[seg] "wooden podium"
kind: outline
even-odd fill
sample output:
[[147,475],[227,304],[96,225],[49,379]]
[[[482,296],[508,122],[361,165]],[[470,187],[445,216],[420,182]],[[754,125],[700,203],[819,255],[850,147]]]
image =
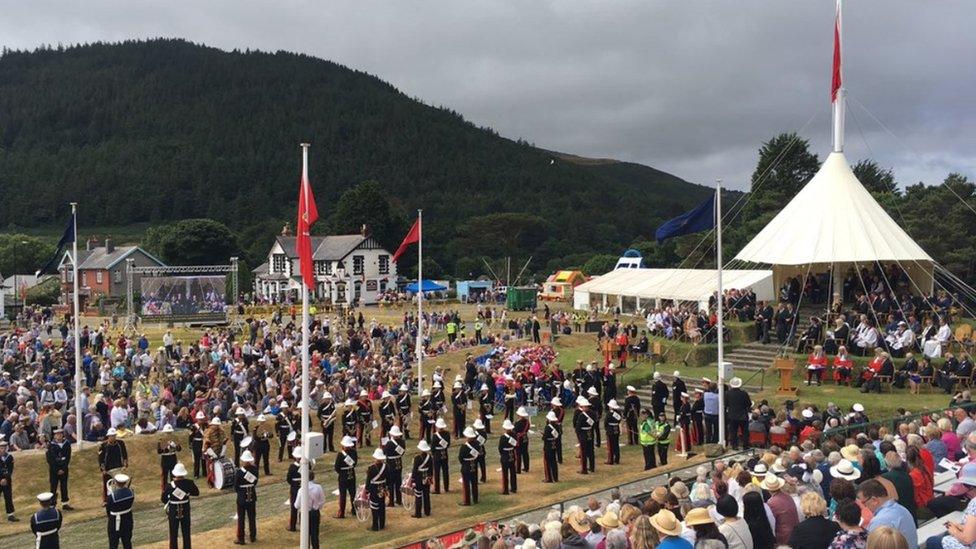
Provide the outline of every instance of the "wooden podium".
[[612,340],[601,341],[601,348],[604,358],[604,364],[608,364],[614,359],[619,357],[620,345]]
[[774,359],[773,368],[779,372],[780,378],[780,384],[777,390],[777,395],[792,396],[797,396],[797,387],[793,385],[793,375],[796,365],[796,361],[792,358],[787,358],[779,357]]

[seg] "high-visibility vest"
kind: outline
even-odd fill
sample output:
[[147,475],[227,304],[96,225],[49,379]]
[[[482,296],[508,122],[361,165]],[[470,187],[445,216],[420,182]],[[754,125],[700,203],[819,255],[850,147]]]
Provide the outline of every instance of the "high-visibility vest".
[[657,438],[657,443],[662,445],[666,445],[670,443],[671,439],[671,434],[672,430],[669,424],[665,422],[665,423],[658,422],[655,426],[656,430],[655,431]]
[[481,331],[483,326],[482,327],[482,323],[480,321],[475,323],[475,330],[477,331]]
[[642,445],[654,445],[657,441],[657,432],[654,423],[649,418],[640,424],[639,433],[639,443]]
[[457,332],[457,324],[452,321],[448,323],[446,327],[448,335],[449,334],[453,334]]

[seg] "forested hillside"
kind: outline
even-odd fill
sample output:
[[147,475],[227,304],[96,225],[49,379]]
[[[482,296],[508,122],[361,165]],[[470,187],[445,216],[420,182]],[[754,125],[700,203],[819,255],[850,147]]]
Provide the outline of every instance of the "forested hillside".
[[375,181],[391,205],[394,228],[383,236],[392,247],[417,207],[426,210],[425,247],[445,273],[461,275],[483,258],[532,255],[537,269],[602,253],[617,254],[632,241],[649,239],[659,222],[700,202],[710,190],[645,166],[614,162],[588,162],[508,139],[467,122],[460,114],[409,98],[378,78],[321,59],[289,53],[227,52],[176,39],[2,53],[0,66],[0,229],[61,226],[71,200],[81,203],[81,226],[123,226],[135,223],[159,224],[186,218],[211,218],[225,223],[241,237],[240,246],[253,257],[294,213],[300,166],[299,142],[312,142],[310,171],[322,218],[329,218],[341,193],[364,181]]

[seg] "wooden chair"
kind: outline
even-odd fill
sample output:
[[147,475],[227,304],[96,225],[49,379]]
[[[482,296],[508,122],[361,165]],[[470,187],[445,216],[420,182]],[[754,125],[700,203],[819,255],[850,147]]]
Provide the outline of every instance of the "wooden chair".
[[934,380],[934,376],[919,376],[920,381],[919,382],[920,390],[927,388],[928,393],[932,393],[934,390],[933,382]]
[[885,375],[876,375],[875,378],[878,382],[883,392],[886,387],[888,393],[893,393],[893,377]]

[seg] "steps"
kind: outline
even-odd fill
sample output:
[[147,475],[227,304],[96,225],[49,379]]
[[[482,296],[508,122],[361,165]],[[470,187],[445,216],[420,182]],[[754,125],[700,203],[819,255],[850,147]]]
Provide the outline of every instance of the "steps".
[[752,372],[766,369],[772,365],[773,361],[783,348],[775,343],[765,344],[755,341],[744,344],[725,354],[724,360],[733,364],[733,368],[737,371],[747,371]]

